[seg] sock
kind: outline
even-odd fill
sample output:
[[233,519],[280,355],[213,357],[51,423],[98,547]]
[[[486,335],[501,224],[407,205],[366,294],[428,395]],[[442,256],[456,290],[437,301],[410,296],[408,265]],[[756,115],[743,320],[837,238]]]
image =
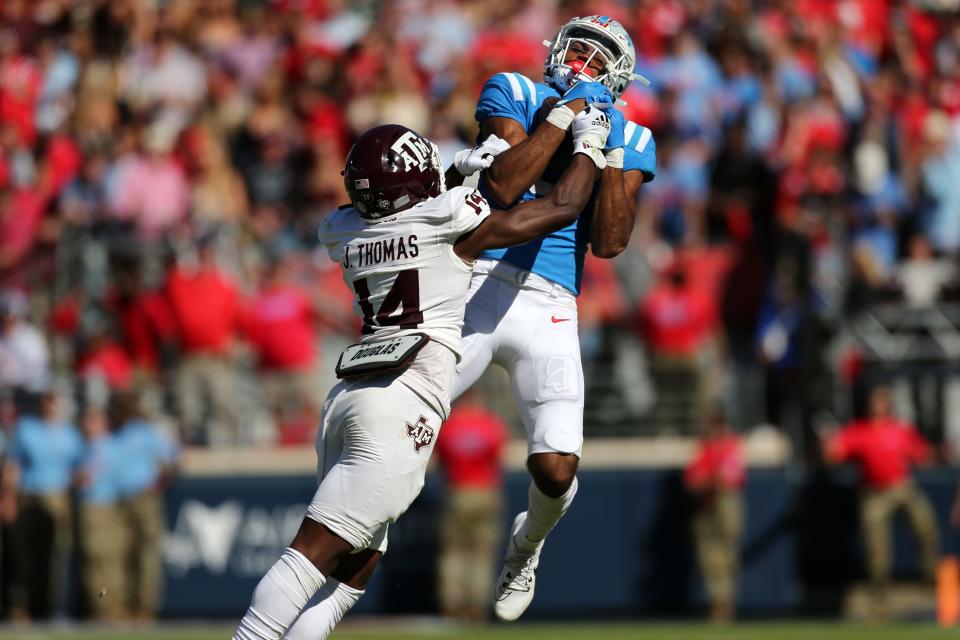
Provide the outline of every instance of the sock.
[[568,509],[577,491],[578,482],[576,476],[569,488],[560,498],[552,498],[542,493],[533,481],[530,482],[528,493],[529,504],[526,519],[515,539],[518,548],[521,553],[533,553]]
[[323,585],[326,579],[320,571],[302,554],[291,548],[287,548],[281,556],[260,581],[255,589],[251,604],[234,635],[232,640],[278,640],[291,625],[311,598]]
[[316,593],[309,603],[284,636],[286,640],[325,640],[344,616],[359,599],[365,591],[355,589],[332,578],[330,578],[321,590]]

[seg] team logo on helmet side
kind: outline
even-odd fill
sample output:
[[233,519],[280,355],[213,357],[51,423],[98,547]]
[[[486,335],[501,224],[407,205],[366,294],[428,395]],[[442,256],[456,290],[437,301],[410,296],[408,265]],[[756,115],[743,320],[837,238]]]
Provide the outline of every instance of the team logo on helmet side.
[[430,142],[422,138],[413,131],[408,131],[399,138],[390,148],[402,157],[406,162],[408,167],[417,166],[421,171],[427,167],[432,151]]
[[611,24],[620,24],[615,20],[609,16],[601,15],[595,15],[587,18],[593,24],[595,24],[605,28],[609,28]]
[[343,174],[345,188],[353,205],[366,221],[375,222],[403,211],[420,202],[439,195],[446,190],[438,147],[430,141],[412,130],[400,125],[383,125],[364,132],[350,151]]

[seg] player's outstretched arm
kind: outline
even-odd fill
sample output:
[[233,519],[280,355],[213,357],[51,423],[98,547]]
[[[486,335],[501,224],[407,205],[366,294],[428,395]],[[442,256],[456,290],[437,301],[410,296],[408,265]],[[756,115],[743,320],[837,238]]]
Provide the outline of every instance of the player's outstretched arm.
[[511,148],[499,156],[485,173],[487,190],[495,204],[507,205],[517,200],[542,175],[550,160],[561,144],[566,134],[566,129],[562,129],[546,120],[541,123],[529,137],[520,123],[509,118],[494,117],[484,120],[481,127],[481,135],[494,134],[510,142]]
[[471,233],[461,237],[454,246],[455,254],[467,260],[473,260],[484,250],[518,245],[563,228],[575,221],[589,198],[598,171],[594,161],[584,154],[575,154],[569,167],[549,196],[522,203],[509,210],[495,210]]
[[574,154],[570,165],[549,196],[522,203],[507,211],[499,210],[492,213],[471,233],[460,238],[454,246],[455,252],[462,258],[473,259],[486,249],[506,247],[524,243],[543,235],[566,227],[575,221],[590,197],[597,170],[606,166],[603,150],[610,128],[610,122],[605,113],[596,107],[587,106],[572,122],[572,132],[574,140]]
[[540,178],[554,154],[560,146],[575,116],[589,104],[612,101],[612,97],[602,84],[582,82],[573,87],[559,100],[549,99],[544,102],[544,107],[552,107],[546,119],[528,136],[523,126],[516,120],[506,117],[488,117],[481,122],[481,138],[494,134],[510,143],[510,149],[499,155],[485,174],[488,193],[497,204],[508,205],[514,202]]

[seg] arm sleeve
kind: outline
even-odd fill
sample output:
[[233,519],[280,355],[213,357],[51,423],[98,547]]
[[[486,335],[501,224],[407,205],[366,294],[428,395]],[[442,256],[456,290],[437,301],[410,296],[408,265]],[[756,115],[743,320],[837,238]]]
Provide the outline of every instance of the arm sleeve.
[[489,79],[484,85],[478,100],[475,116],[477,122],[483,122],[486,118],[497,117],[503,117],[513,119],[526,126],[526,104],[533,104],[536,89],[532,82],[523,75],[512,73],[498,73]]
[[491,211],[489,204],[476,188],[456,187],[450,192],[450,205],[452,209],[451,217],[446,229],[446,241],[453,243],[461,236],[474,230],[490,215]]
[[639,170],[644,174],[644,182],[652,181],[655,177],[657,161],[656,156],[656,144],[651,130],[628,120],[624,130],[624,171]]

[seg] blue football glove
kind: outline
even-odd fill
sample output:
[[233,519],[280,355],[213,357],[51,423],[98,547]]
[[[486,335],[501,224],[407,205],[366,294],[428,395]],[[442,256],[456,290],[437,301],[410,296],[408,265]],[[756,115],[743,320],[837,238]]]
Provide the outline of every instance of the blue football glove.
[[625,119],[623,113],[615,108],[612,107],[605,110],[611,126],[604,149],[606,151],[617,149],[622,149],[625,145],[624,129],[625,125]]
[[615,100],[609,89],[600,83],[580,81],[566,92],[556,104],[556,106],[562,106],[576,99],[584,99],[588,105],[592,104],[602,109],[614,106]]

